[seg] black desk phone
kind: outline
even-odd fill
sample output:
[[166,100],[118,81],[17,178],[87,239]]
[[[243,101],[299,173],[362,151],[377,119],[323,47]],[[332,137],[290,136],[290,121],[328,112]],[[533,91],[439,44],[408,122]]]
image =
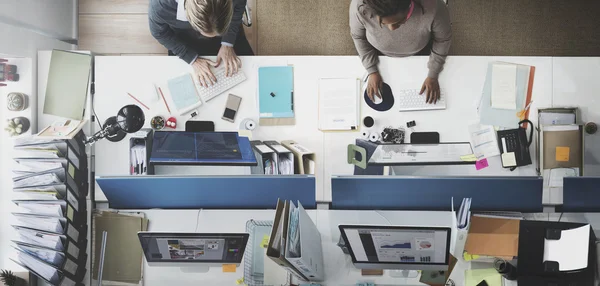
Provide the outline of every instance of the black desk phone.
[[[503,166],[506,168],[511,168],[511,171],[518,167],[532,164],[529,148],[531,146],[533,137],[533,123],[529,120],[523,120],[519,122],[519,129],[503,130],[497,132],[498,138],[498,144],[502,154],[512,152],[514,152],[514,164],[507,162],[506,161],[503,154]],[[526,131],[529,125],[531,129],[529,135],[529,140],[527,137]],[[522,127],[525,122],[528,126]]]

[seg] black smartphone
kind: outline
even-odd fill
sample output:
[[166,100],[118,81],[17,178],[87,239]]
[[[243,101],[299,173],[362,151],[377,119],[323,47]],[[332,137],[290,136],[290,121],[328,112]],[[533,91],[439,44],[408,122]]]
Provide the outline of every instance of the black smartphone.
[[213,121],[191,121],[191,120],[186,122],[185,131],[188,132],[214,132],[215,130],[215,125]]
[[411,133],[410,142],[412,144],[435,144],[440,143],[440,137],[438,132],[413,132]]

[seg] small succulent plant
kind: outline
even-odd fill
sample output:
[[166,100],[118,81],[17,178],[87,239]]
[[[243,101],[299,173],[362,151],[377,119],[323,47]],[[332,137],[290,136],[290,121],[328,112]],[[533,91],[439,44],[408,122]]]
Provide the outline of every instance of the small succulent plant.
[[10,286],[15,286],[18,280],[18,278],[12,271],[8,270],[2,270],[0,273],[0,281],[2,281],[5,285]]
[[10,136],[14,136],[19,135],[23,133],[23,124],[22,124],[20,119],[16,118],[12,119],[7,120],[7,123],[5,129],[9,134]]

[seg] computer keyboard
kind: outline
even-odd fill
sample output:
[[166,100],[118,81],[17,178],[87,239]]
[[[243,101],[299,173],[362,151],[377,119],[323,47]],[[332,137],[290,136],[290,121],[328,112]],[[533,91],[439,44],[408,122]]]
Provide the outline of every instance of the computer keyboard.
[[218,81],[214,84],[207,87],[202,87],[198,81],[195,81],[198,92],[203,102],[206,102],[212,99],[237,85],[246,80],[245,74],[240,70],[232,76],[228,77],[226,76],[226,72],[225,65],[223,64],[217,68],[212,68],[213,73],[217,80]]
[[394,91],[395,98],[397,106],[399,106],[400,111],[434,110],[446,109],[446,95],[444,90],[441,90],[441,95],[439,100],[434,104],[430,104],[426,103],[426,93],[419,94],[420,90],[416,89],[403,89],[405,90]]

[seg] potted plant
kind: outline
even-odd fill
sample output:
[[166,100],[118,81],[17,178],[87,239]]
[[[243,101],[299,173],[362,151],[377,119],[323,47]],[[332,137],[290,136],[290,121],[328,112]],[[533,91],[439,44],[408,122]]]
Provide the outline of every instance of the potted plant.
[[0,281],[4,283],[4,285],[9,286],[26,286],[26,282],[25,280],[21,278],[16,276],[12,271],[8,270],[3,270],[1,271],[0,272]]

